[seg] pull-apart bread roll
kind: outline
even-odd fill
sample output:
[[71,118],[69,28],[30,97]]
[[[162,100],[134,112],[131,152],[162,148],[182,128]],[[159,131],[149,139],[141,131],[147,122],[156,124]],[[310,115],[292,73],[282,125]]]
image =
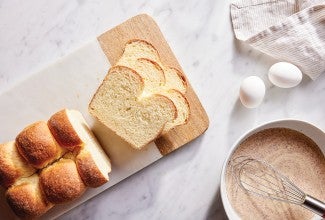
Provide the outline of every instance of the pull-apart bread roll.
[[166,96],[158,94],[143,94],[144,87],[145,87],[143,78],[137,72],[130,68],[122,66],[116,66],[111,68],[90,103],[89,108],[89,112],[101,122],[123,139],[137,149],[141,149],[150,142],[157,138],[161,133],[166,123],[174,120],[177,116],[176,108],[173,102]]
[[62,156],[64,152],[63,148],[59,146],[53,137],[45,121],[39,121],[25,128],[16,138],[16,145],[20,154],[26,161],[34,167],[38,169],[42,169],[46,166]]
[[23,177],[27,177],[32,175],[32,174],[36,172],[36,170],[26,162],[24,158],[19,154],[14,141],[3,144],[0,144],[0,185],[6,188],[7,188],[13,184],[14,182]]
[[40,176],[40,184],[41,188],[44,193],[46,199],[52,203],[57,204],[68,202],[73,200],[77,198],[83,194],[86,189],[86,187],[80,177],[77,170],[75,162],[70,159],[61,158],[58,162],[52,164],[41,171]]
[[109,178],[108,174],[111,172],[111,167],[110,162],[105,158],[107,157],[104,152],[99,152],[96,146],[97,145],[88,145],[85,149],[80,151],[76,158],[76,163],[79,174],[81,177],[86,186],[91,187],[98,187],[102,185],[107,182],[108,182]]
[[175,68],[164,66],[161,61],[157,50],[148,42],[141,40],[132,40],[127,43],[122,56],[117,63],[117,65],[127,66],[133,69],[143,77],[145,86],[144,92],[163,95],[171,99],[175,105],[177,110],[177,117],[172,121],[167,123],[164,128],[163,133],[165,133],[176,126],[184,124],[188,121],[190,111],[189,104],[185,96],[187,84],[180,71]]
[[87,187],[99,187],[109,180],[108,174],[111,170],[111,165],[109,159],[99,144],[80,112],[73,110],[64,109],[54,114],[47,122],[41,121],[32,124],[21,131],[16,138],[16,141],[0,144],[0,185],[7,188],[6,195],[7,202],[16,215],[22,218],[30,219],[39,217],[56,204],[69,202],[81,196],[85,191]]
[[101,186],[109,180],[108,174],[111,172],[111,165],[109,159],[99,144],[80,112],[73,110],[64,109],[53,115],[48,122],[48,125],[54,137],[61,146],[76,154],[76,163],[79,174],[86,186],[93,187]]
[[80,112],[73,110],[64,109],[51,116],[51,117],[48,121],[48,125],[51,132],[54,137],[61,147],[63,147],[70,151],[75,152],[79,152],[82,147],[85,143],[83,139],[84,137],[84,130],[89,128],[84,120]]
[[40,188],[39,183],[39,178],[37,174],[35,174],[27,178],[23,178],[18,181],[11,187],[6,191],[6,198],[9,205],[18,217],[25,219],[31,219],[36,218],[40,216],[49,210],[54,205],[46,200]]

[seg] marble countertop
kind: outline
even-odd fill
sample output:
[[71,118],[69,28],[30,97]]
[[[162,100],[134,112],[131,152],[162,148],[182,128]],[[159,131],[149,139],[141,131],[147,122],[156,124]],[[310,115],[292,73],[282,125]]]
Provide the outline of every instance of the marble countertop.
[[[267,70],[276,61],[235,40],[232,32],[229,11],[229,1],[198,0],[188,1],[131,1],[119,0],[113,1],[85,0],[67,1],[63,0],[51,1],[33,0],[29,1],[3,0],[0,5],[0,91],[21,80],[55,60],[79,47],[84,43],[125,20],[140,13],[146,13],[152,16],[157,22],[179,61],[208,114],[210,119],[210,126],[205,134],[191,143],[148,167],[62,216],[59,219],[227,219],[221,201],[219,188],[222,165],[231,146],[243,133],[259,124],[276,119],[293,118],[309,121],[325,131],[325,75],[320,76],[315,82],[305,76],[299,86],[292,89],[282,89],[272,86],[267,79]],[[238,92],[240,83],[246,76],[256,75],[264,79],[267,87],[266,96],[261,106],[255,109],[245,109],[238,100]]]

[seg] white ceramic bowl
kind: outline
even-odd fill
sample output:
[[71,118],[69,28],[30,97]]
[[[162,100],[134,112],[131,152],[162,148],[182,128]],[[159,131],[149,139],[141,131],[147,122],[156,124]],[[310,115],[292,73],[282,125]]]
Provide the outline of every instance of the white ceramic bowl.
[[[261,125],[256,128],[249,131],[241,137],[239,139],[237,142],[235,142],[227,156],[223,166],[221,177],[221,183],[220,188],[222,201],[227,215],[229,219],[234,220],[241,219],[232,207],[228,199],[225,180],[225,177],[227,165],[232,155],[237,148],[246,138],[255,133],[265,129],[279,127],[292,129],[300,132],[311,138],[319,147],[325,156],[325,133],[320,129],[309,123],[303,121],[295,120],[287,119],[289,120],[280,120],[271,122]],[[313,219],[323,219],[315,215]]]

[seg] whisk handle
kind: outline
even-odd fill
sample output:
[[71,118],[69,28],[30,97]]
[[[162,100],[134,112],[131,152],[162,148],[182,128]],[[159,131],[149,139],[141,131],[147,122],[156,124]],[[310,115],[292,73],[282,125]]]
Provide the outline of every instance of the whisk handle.
[[307,195],[306,195],[304,203],[303,202],[302,206],[312,211],[318,215],[322,217],[325,217],[325,203],[311,196]]

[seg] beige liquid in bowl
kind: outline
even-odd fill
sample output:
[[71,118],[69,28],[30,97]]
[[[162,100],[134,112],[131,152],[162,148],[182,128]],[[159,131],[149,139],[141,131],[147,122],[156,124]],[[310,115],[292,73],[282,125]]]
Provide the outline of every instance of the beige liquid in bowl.
[[[248,156],[260,159],[266,161],[287,177],[305,192],[325,202],[325,157],[315,142],[308,137],[301,133],[290,129],[282,128],[271,128],[255,133],[242,142],[234,153],[231,158],[242,156]],[[300,206],[263,198],[246,193],[238,186],[232,175],[230,167],[228,163],[226,174],[226,185],[228,198],[233,208],[242,219],[297,219],[311,219],[314,214]]]

